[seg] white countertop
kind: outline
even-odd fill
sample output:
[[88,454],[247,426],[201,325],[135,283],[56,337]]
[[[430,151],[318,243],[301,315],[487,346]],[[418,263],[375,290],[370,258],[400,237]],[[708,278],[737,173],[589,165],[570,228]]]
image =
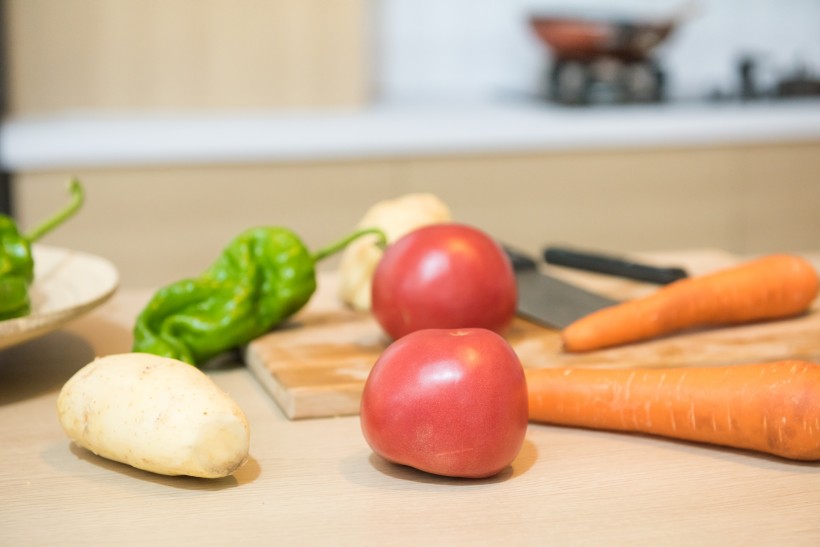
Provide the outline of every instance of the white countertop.
[[0,162],[6,171],[153,165],[183,165],[217,163],[256,163],[290,161],[313,161],[485,153],[530,152],[650,147],[695,146],[738,143],[781,142],[820,139],[820,100],[803,100],[785,102],[733,103],[571,108],[525,102],[500,105],[473,105],[379,106],[361,110],[310,112],[285,112],[106,114],[70,113],[51,117],[5,120],[0,133]]

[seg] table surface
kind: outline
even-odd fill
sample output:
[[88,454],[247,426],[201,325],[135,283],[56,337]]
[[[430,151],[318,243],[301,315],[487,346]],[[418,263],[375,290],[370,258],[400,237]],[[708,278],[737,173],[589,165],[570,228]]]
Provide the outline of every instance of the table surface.
[[492,479],[473,481],[440,478],[383,462],[374,456],[362,437],[357,417],[289,421],[244,366],[231,363],[207,373],[243,407],[251,426],[251,459],[231,477],[217,480],[159,476],[102,459],[73,445],[60,428],[54,406],[59,389],[72,374],[96,356],[129,351],[133,319],[152,293],[146,290],[122,290],[104,305],[53,333],[0,352],[0,545],[84,544],[300,544],[389,545],[518,544],[739,544],[817,545],[820,540],[820,464],[791,462],[758,454],[642,436],[531,424],[523,449],[510,468]]

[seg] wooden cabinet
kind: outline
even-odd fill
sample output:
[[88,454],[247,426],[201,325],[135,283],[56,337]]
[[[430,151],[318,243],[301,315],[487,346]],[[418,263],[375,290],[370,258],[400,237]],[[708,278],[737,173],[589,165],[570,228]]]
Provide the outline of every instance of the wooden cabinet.
[[[557,242],[618,252],[713,247],[741,254],[820,249],[820,142],[695,148],[482,155],[452,157],[129,169],[94,169],[77,173],[87,185],[87,202],[81,214],[43,242],[81,249],[108,257],[121,268],[124,286],[154,285],[202,271],[234,235],[253,224],[286,225],[300,234],[312,248],[323,245],[349,232],[370,205],[384,198],[410,192],[434,192],[449,204],[457,220],[478,225],[505,241],[535,252],[544,244]],[[67,170],[16,174],[17,209],[23,226],[30,226],[64,203]]]

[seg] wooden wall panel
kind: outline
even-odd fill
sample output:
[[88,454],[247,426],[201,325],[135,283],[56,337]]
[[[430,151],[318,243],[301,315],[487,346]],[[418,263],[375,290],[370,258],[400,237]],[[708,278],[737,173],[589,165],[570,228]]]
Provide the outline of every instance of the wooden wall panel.
[[369,101],[368,27],[366,0],[113,0],[9,0],[4,3],[8,25],[7,40],[11,112],[15,114],[48,113],[69,110],[158,110],[249,109],[359,106]]

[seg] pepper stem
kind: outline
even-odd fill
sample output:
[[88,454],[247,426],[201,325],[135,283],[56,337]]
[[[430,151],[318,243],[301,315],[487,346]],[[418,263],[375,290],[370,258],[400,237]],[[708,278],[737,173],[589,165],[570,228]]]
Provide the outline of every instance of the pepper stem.
[[84,200],[84,193],[82,185],[78,179],[72,178],[69,182],[68,189],[72,197],[71,202],[65,207],[53,216],[38,226],[25,237],[29,242],[35,242],[73,216],[81,206]]
[[319,250],[312,255],[314,263],[318,262],[329,256],[334,254],[342,250],[353,241],[363,236],[372,234],[377,236],[377,245],[383,249],[387,244],[387,238],[385,234],[381,229],[375,228],[366,228],[354,232],[341,240]]

